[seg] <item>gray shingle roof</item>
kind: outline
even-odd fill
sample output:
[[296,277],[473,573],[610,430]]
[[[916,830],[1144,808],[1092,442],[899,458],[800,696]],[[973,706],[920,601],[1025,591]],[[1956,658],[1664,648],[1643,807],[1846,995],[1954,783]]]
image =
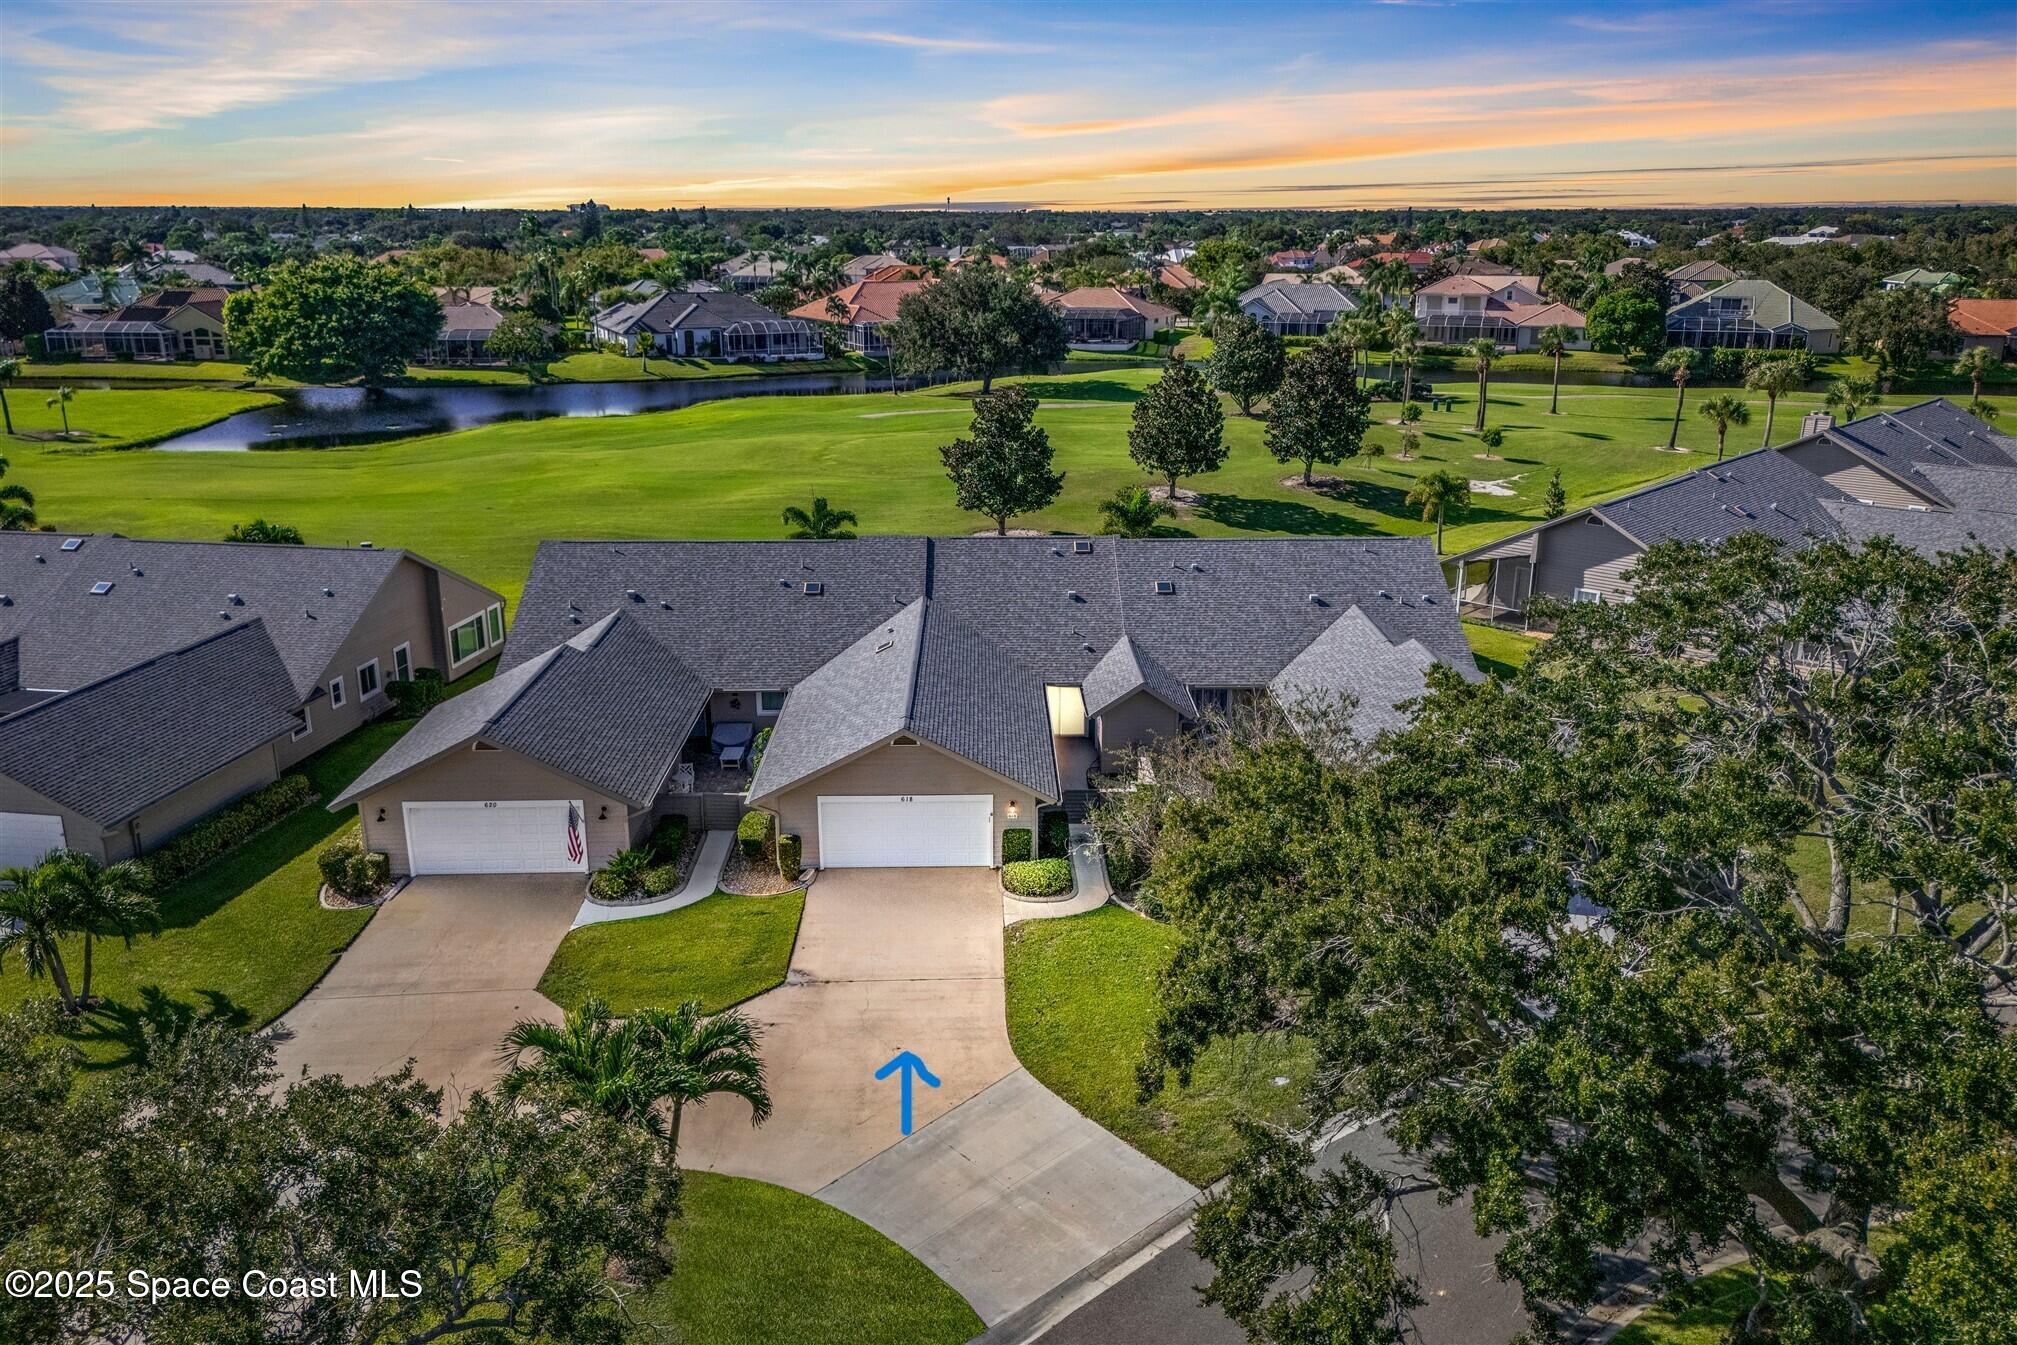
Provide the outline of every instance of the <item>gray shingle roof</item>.
[[[428,564],[400,550],[138,540],[107,534],[0,533],[0,639],[19,637],[22,685],[35,688],[73,689],[221,630],[261,617],[300,698],[306,698],[380,588],[404,558]],[[98,582],[111,583],[110,591],[95,596],[90,590]],[[81,539],[73,550],[62,549],[71,536]]]
[[1197,715],[1197,709],[1190,690],[1124,634],[1086,675],[1082,687],[1085,713],[1096,716],[1136,691],[1148,692],[1188,719]]
[[1947,497],[1957,503],[1953,509],[1904,510],[1852,502],[1830,502],[1827,507],[1849,537],[1859,540],[1888,535],[1930,557],[1980,544],[1995,552],[2017,549],[2017,467],[1967,467],[1926,464],[1917,469]]
[[1418,640],[1393,643],[1365,613],[1355,606],[1343,613],[1276,676],[1269,688],[1293,720],[1318,716],[1347,696],[1351,700],[1350,731],[1363,743],[1385,730],[1405,726],[1406,716],[1397,707],[1426,693],[1426,671],[1437,660]]
[[1771,449],[1759,449],[1595,507],[1592,511],[1647,547],[1666,540],[1719,542],[1741,531],[1763,532],[1789,544],[1800,545],[1810,538],[1837,535],[1839,526],[1822,502],[1849,500],[1845,493]]
[[1243,309],[1252,302],[1261,305],[1277,316],[1300,316],[1309,317],[1357,311],[1357,301],[1334,285],[1322,282],[1278,281],[1259,284],[1238,296],[1238,303]]
[[660,335],[682,330],[716,330],[738,322],[783,322],[799,327],[801,320],[781,317],[743,294],[718,290],[696,292],[681,290],[656,294],[640,300],[616,305],[595,314],[593,324],[627,335],[640,327]]
[[1933,495],[1935,499],[1953,505],[1961,501],[1943,495],[1938,484],[1921,468],[1947,466],[2017,467],[2017,454],[2010,450],[2017,442],[1997,433],[1946,399],[1936,398],[1894,412],[1880,411],[1822,432],[1823,437]]
[[1749,300],[1748,316],[1759,326],[1775,330],[1796,326],[1809,331],[1836,330],[1839,324],[1830,316],[1772,282],[1760,279],[1736,279],[1674,306],[1668,313],[1669,325],[1707,314],[1711,305],[1730,300]]
[[646,808],[655,799],[706,703],[710,688],[627,612],[612,612],[567,640],[435,708],[330,805],[341,806],[445,752],[478,740],[514,751],[633,806]]
[[941,607],[920,597],[872,629],[794,688],[775,727],[749,794],[753,801],[773,795],[902,733],[930,742],[1051,799],[1059,797],[1044,682]]
[[179,649],[162,653],[0,719],[0,774],[108,828],[297,727],[298,696],[263,620],[256,618],[215,631]]

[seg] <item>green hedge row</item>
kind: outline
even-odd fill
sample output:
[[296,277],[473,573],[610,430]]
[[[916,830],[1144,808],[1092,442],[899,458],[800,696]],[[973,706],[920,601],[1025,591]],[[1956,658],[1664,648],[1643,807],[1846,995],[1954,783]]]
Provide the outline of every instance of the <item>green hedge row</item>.
[[160,887],[176,881],[232,850],[285,817],[317,801],[319,796],[305,774],[286,775],[176,835],[146,859],[155,883]]
[[772,819],[770,814],[760,811],[751,811],[743,815],[737,826],[737,839],[744,856],[751,860],[763,858],[770,850]]
[[344,836],[322,850],[317,857],[318,868],[325,883],[332,892],[353,902],[367,901],[389,885],[391,880],[388,856],[382,852],[365,851],[359,836]]
[[781,834],[777,841],[777,861],[780,875],[789,879],[796,879],[802,868],[802,842],[799,836],[792,834]]
[[1040,830],[1038,858],[1068,858],[1070,843],[1069,838],[1070,822],[1063,810],[1045,811],[1040,819]]
[[1029,828],[1008,828],[1002,834],[1002,857],[1005,863],[1026,861],[1032,858],[1033,834]]
[[1072,871],[1069,859],[1053,858],[1004,863],[1002,870],[1002,882],[1005,889],[1014,895],[1026,897],[1043,897],[1059,895],[1071,889]]

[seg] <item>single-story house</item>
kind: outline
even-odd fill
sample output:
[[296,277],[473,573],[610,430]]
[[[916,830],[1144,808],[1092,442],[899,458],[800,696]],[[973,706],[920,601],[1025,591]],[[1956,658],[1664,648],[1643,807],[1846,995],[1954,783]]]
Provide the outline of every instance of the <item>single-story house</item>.
[[1920,466],[1918,473],[1957,501],[1951,509],[1897,509],[1858,501],[1825,503],[1847,537],[1865,541],[1883,534],[1932,557],[1978,544],[1996,552],[2017,549],[2017,463],[2010,468],[1979,466],[1965,467],[1927,463]]
[[890,347],[884,329],[897,320],[899,305],[904,298],[932,283],[928,278],[866,279],[844,287],[832,295],[803,304],[791,311],[791,317],[840,326],[847,349],[871,356],[884,356]]
[[870,278],[874,274],[890,267],[901,267],[906,265],[904,259],[888,252],[853,257],[839,269],[845,282],[852,283]]
[[1128,290],[1107,286],[1093,286],[1071,289],[1051,301],[1066,321],[1072,348],[1091,350],[1121,350],[1147,339],[1176,323],[1180,315],[1173,309]]
[[730,291],[679,291],[646,296],[599,311],[590,320],[591,335],[599,341],[621,344],[628,353],[637,353],[642,345],[677,356],[708,356],[734,361],[812,360],[822,358],[825,350],[817,330],[798,317],[781,317],[744,295]]
[[1959,333],[1962,349],[1988,348],[2005,361],[2017,356],[2017,299],[1960,298],[1949,301],[1948,324]]
[[1157,266],[1153,273],[1154,282],[1172,291],[1194,291],[1204,289],[1203,283],[1182,263],[1166,263]]
[[1238,296],[1239,309],[1277,336],[1300,335],[1321,335],[1340,318],[1358,311],[1359,303],[1336,285],[1313,281],[1265,281]]
[[1668,345],[1702,348],[1754,347],[1805,349],[1817,354],[1834,354],[1840,347],[1840,328],[1836,320],[1777,285],[1763,279],[1738,279],[1676,304],[1665,317]]
[[1481,338],[1518,350],[1534,350],[1545,330],[1558,325],[1568,330],[1568,348],[1587,349],[1586,316],[1568,305],[1547,300],[1540,294],[1537,276],[1475,275],[1450,276],[1417,290],[1412,305],[1424,341],[1442,344],[1459,344]]
[[1963,277],[1951,271],[1935,271],[1920,267],[1913,267],[1884,277],[1880,283],[1882,288],[1888,290],[1916,287],[1939,290],[1951,289],[1963,283]]
[[223,312],[228,293],[220,287],[163,290],[141,296],[139,301],[97,318],[70,321],[44,332],[44,347],[51,354],[80,354],[128,355],[136,358],[209,360],[230,358]]
[[[498,675],[430,714],[330,805],[358,804],[366,844],[389,855],[394,872],[579,872],[599,867],[671,812],[727,827],[748,807],[767,811],[802,842],[804,862],[821,867],[997,865],[1005,829],[1035,826],[1039,808],[1083,808],[1088,770],[1127,768],[1136,749],[1239,701],[1266,696],[1295,708],[1351,699],[1349,730],[1364,740],[1397,721],[1435,662],[1478,676],[1427,539],[1122,540],[1111,538],[877,537],[841,542],[545,542],[539,549]],[[766,727],[770,735],[753,771],[717,765]]]
[[[1668,540],[1718,541],[1747,530],[1767,533],[1792,546],[1817,538],[1890,532],[1911,543],[1972,530],[1996,533],[1998,520],[1983,523],[1972,515],[2010,498],[2010,474],[2017,471],[2017,439],[2001,435],[1942,398],[1894,412],[1881,412],[1838,426],[1823,412],[1810,416],[1799,437],[1781,446],[1752,451],[1564,516],[1449,558],[1453,594],[1466,616],[1525,622],[1528,605],[1536,593],[1564,602],[1623,601],[1633,596],[1632,566],[1651,545]],[[1922,519],[1929,514],[1954,515],[1943,522]]]
[[21,261],[27,261],[55,270],[75,273],[79,268],[79,255],[70,249],[28,241],[0,248],[0,265]]
[[470,365],[499,363],[488,350],[487,341],[506,315],[496,304],[497,287],[434,287],[433,291],[442,309],[443,324],[429,350],[415,362],[434,365]]
[[496,656],[505,634],[501,596],[408,551],[142,540],[107,534],[0,533],[0,867],[33,864],[52,848],[69,847],[109,862],[140,855],[386,710],[386,685],[427,667],[458,679]]
[[738,292],[751,292],[762,289],[786,277],[796,264],[796,259],[790,255],[778,256],[767,253],[746,253],[723,264],[717,278],[726,289]]

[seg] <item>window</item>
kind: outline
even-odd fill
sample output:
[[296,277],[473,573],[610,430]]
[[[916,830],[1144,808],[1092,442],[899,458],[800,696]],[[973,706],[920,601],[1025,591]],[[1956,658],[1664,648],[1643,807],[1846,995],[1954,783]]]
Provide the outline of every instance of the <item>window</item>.
[[489,639],[492,644],[502,643],[504,636],[501,605],[492,605],[486,612]]
[[344,684],[342,677],[338,677],[331,680],[329,687],[330,701],[332,708],[339,708],[343,706],[346,700]]
[[304,704],[301,708],[301,725],[292,731],[290,739],[297,741],[311,733],[313,728],[309,705]]
[[1046,690],[1052,736],[1065,737],[1083,737],[1087,731],[1085,707],[1081,689],[1075,686],[1063,685],[1047,685]]
[[410,644],[403,643],[392,652],[394,681],[411,681],[412,671],[410,657]]
[[488,647],[485,618],[479,615],[453,628],[450,633],[451,657],[454,663],[462,663],[474,657]]
[[1603,601],[1601,592],[1593,589],[1578,587],[1573,590],[1572,601],[1576,604],[1599,604]]
[[379,662],[375,658],[357,667],[357,680],[360,697],[368,697],[378,693],[380,688]]
[[778,715],[785,704],[786,692],[765,690],[758,693],[759,701],[759,713],[765,715]]

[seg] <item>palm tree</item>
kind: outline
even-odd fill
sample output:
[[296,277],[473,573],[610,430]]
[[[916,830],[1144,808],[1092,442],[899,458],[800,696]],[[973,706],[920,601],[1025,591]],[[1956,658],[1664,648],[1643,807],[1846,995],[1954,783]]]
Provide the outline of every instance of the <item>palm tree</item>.
[[1466,480],[1439,469],[1425,474],[1418,478],[1406,498],[1408,506],[1420,508],[1423,521],[1433,519],[1436,525],[1436,548],[1439,555],[1442,551],[1445,517],[1448,510],[1466,507],[1469,499],[1469,486]]
[[1381,329],[1378,317],[1372,314],[1360,314],[1333,324],[1341,343],[1358,354],[1361,378],[1367,375],[1368,353],[1372,344],[1378,339]]
[[1768,414],[1761,446],[1770,446],[1777,402],[1780,397],[1799,390],[1804,381],[1797,365],[1787,359],[1766,359],[1753,366],[1746,376],[1745,385],[1748,389],[1763,393],[1768,399]]
[[1555,324],[1546,328],[1541,334],[1537,343],[1537,349],[1552,360],[1551,402],[1549,414],[1558,414],[1559,392],[1559,381],[1562,358],[1568,347],[1570,335],[1569,329],[1563,324]]
[[8,951],[18,948],[31,979],[49,975],[66,1012],[73,1015],[80,1011],[61,954],[59,939],[74,928],[63,894],[49,878],[46,864],[32,868],[16,867],[0,871],[0,965]]
[[11,419],[11,410],[5,397],[5,385],[19,375],[21,362],[17,357],[0,357],[0,419],[4,419],[4,431],[10,436],[15,434]]
[[1497,348],[1494,342],[1487,338],[1476,338],[1465,346],[1466,351],[1473,359],[1478,381],[1478,400],[1474,429],[1481,434],[1485,425],[1490,369],[1497,355]]
[[1399,347],[1405,340],[1411,343],[1418,326],[1411,312],[1398,306],[1387,310],[1381,320],[1382,332],[1388,343],[1389,362],[1386,377],[1391,382]]
[[795,506],[786,507],[782,512],[783,521],[796,529],[787,535],[794,540],[840,540],[853,539],[857,534],[850,530],[851,525],[858,525],[858,519],[852,511],[829,509],[826,497],[815,497],[810,512]]
[[74,390],[67,386],[57,388],[55,394],[45,400],[45,406],[59,408],[62,420],[62,436],[66,439],[70,437],[70,429],[67,416],[67,406],[74,398]]
[[1675,347],[1662,356],[1656,367],[1671,377],[1677,389],[1677,401],[1671,426],[1668,447],[1670,451],[1677,448],[1678,427],[1680,423],[1687,384],[1697,367],[1698,356],[1691,347]]
[[535,1020],[520,1020],[505,1037],[498,1054],[508,1070],[500,1085],[506,1097],[516,1097],[535,1087],[551,1089],[579,1109],[639,1127],[663,1141],[665,1132],[655,1109],[660,1096],[657,1066],[637,1020],[615,1021],[606,1002],[592,995],[580,1008],[568,1012],[562,1025]]
[[1971,401],[1982,402],[1982,384],[1984,376],[1991,370],[1999,366],[2000,362],[1988,348],[1978,346],[1961,352],[1954,361],[1953,372],[1956,377],[1969,377],[1972,386]]
[[751,1105],[753,1126],[761,1126],[773,1111],[757,1046],[759,1031],[753,1019],[735,1010],[704,1016],[697,1001],[688,1000],[672,1010],[646,1009],[634,1016],[626,1026],[636,1025],[653,1059],[655,1084],[661,1098],[671,1103],[671,1122],[665,1138],[669,1154],[676,1156],[684,1107],[720,1093],[740,1097]]
[[1979,398],[1970,402],[1967,409],[1969,414],[1986,423],[1993,425],[1998,418],[2000,413],[1993,404]]
[[1402,397],[1403,406],[1412,400],[1412,371],[1420,355],[1420,344],[1416,325],[1411,318],[1407,328],[1396,335],[1393,344],[1393,355],[1398,359],[1402,369],[1404,386]]
[[1708,400],[1698,407],[1698,413],[1713,423],[1716,429],[1718,448],[1718,462],[1723,460],[1726,434],[1730,426],[1748,424],[1751,415],[1746,401],[1729,394],[1723,394]]
[[[27,488],[17,484],[0,484],[0,531],[28,531],[37,521],[34,509],[34,497]],[[4,478],[9,466],[8,460],[0,455],[0,478]]]
[[1862,409],[1881,403],[1882,399],[1872,379],[1851,376],[1835,380],[1826,396],[1826,405],[1832,410],[1840,410],[1845,421],[1854,421]]
[[130,860],[106,866],[91,856],[75,851],[59,851],[49,857],[43,865],[72,926],[83,935],[82,972],[77,1000],[87,1007],[93,1002],[92,990],[95,941],[101,931],[118,935],[129,948],[141,928],[159,929],[158,908],[149,893],[150,877],[145,866]]
[[1169,512],[1168,505],[1141,487],[1123,487],[1099,506],[1104,522],[1102,532],[1129,538],[1145,538],[1151,536],[1159,520]]

